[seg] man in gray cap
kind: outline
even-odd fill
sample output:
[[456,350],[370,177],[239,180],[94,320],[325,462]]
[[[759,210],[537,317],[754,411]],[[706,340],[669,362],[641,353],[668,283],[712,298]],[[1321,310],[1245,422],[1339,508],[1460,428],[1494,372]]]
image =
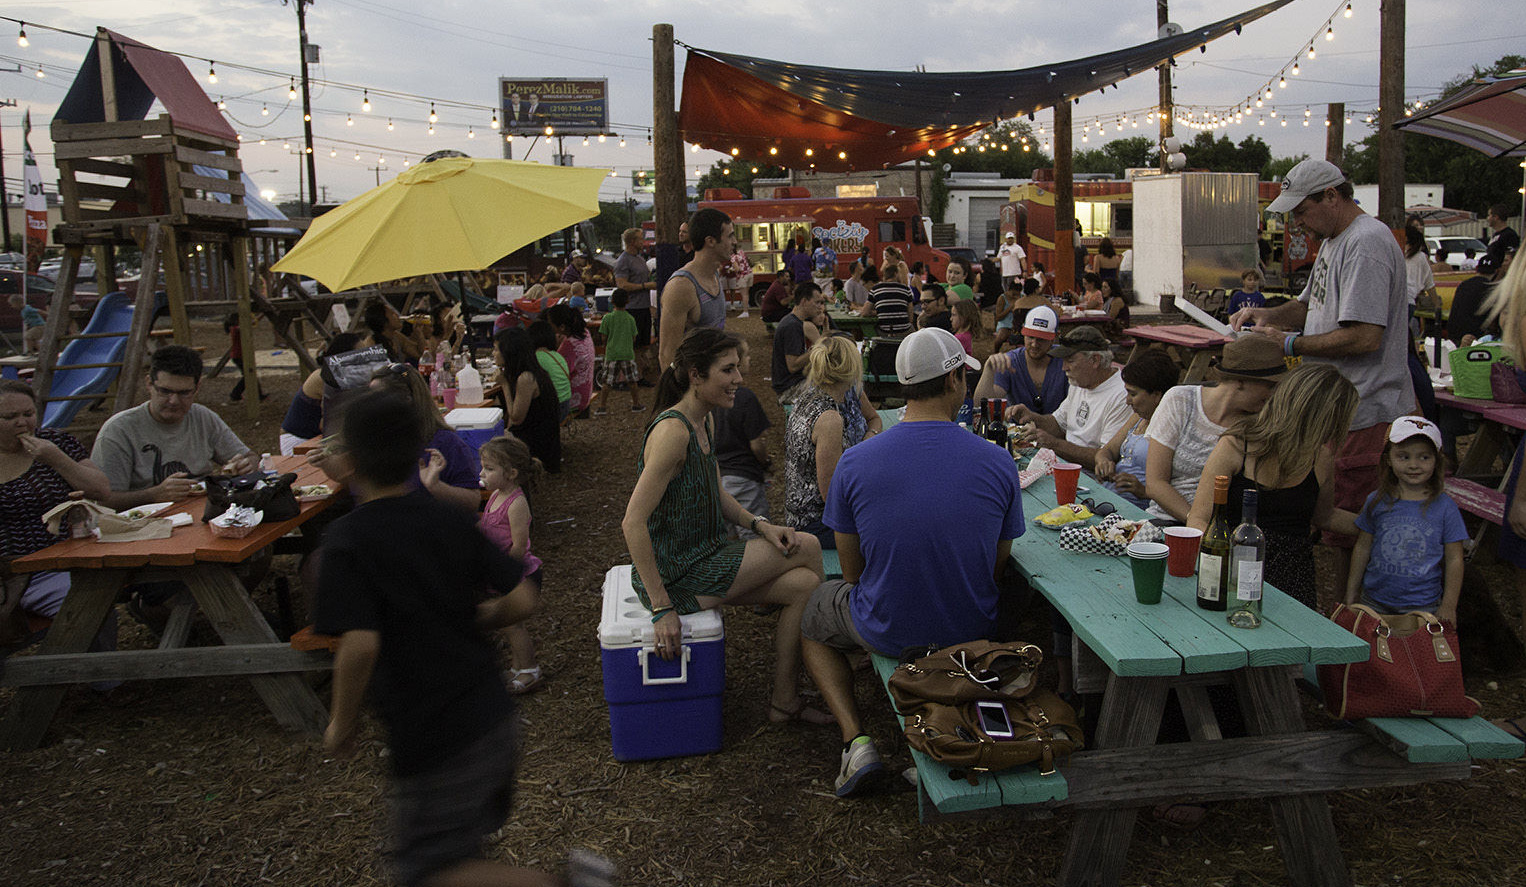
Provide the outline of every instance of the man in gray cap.
[[[1347,438],[1336,459],[1335,506],[1356,513],[1377,485],[1378,463],[1391,421],[1415,409],[1416,399],[1407,364],[1408,312],[1404,258],[1394,234],[1380,220],[1366,214],[1354,201],[1352,185],[1338,167],[1324,160],[1310,159],[1297,164],[1282,181],[1282,193],[1267,207],[1323,239],[1307,285],[1298,299],[1274,308],[1246,308],[1231,317],[1233,328],[1250,327],[1281,342],[1285,355],[1332,363],[1356,386],[1361,399]],[[1325,540],[1343,556],[1335,579],[1342,588],[1354,538],[1325,532]]]
[[1114,366],[1110,342],[1095,326],[1083,325],[1060,336],[1049,352],[1052,357],[1060,359],[1068,382],[1068,390],[1058,409],[1049,415],[1040,414],[1021,403],[1008,408],[1007,418],[1032,425],[1031,439],[1040,446],[1049,448],[1062,458],[1089,468],[1094,465],[1098,449],[1107,443],[1132,417],[1122,376]]
[[861,649],[898,657],[908,647],[940,646],[993,636],[1011,542],[1024,531],[1020,483],[1015,463],[1005,450],[966,431],[952,421],[965,398],[966,372],[980,368],[951,333],[935,327],[914,332],[901,343],[894,362],[907,404],[903,421],[844,452],[827,491],[824,522],[835,531],[843,579],[827,581],[813,593],[802,619],[803,659],[841,730],[844,747],[835,786],[838,797],[859,794],[884,771],[873,742],[862,730],[846,654]]

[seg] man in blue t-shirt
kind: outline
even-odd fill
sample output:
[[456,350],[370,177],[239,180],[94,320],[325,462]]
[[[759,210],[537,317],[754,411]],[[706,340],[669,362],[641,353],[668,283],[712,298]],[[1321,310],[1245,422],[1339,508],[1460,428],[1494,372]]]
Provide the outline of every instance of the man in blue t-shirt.
[[900,344],[895,367],[908,405],[902,422],[844,452],[827,493],[824,521],[835,533],[844,579],[827,581],[814,592],[802,620],[804,660],[842,730],[845,746],[835,792],[842,797],[861,791],[882,768],[872,740],[862,732],[845,653],[862,649],[898,657],[906,647],[944,646],[995,634],[1000,585],[1012,542],[1024,529],[1018,471],[1008,452],[960,428],[952,420],[966,396],[966,371],[981,368],[948,331],[931,327],[911,334]]

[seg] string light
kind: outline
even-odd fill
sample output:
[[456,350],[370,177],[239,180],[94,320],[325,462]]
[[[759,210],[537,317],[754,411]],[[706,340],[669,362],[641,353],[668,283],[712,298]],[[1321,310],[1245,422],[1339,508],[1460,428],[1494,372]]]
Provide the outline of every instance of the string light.
[[431,136],[435,135],[435,128],[432,123],[427,130],[427,134]]
[[813,148],[807,147],[804,152],[804,154],[807,158],[813,156],[814,152]]
[[626,139],[622,136],[619,141],[619,148],[626,148]]
[[283,150],[289,150],[290,148],[289,140],[283,140]]
[[691,153],[698,153],[699,147],[697,143],[691,145]]
[[597,138],[599,143],[603,144],[606,140],[606,136],[604,133],[600,133]]
[[294,100],[298,97],[297,89],[296,89],[294,76],[290,80],[288,94],[288,98]]
[[359,151],[355,151],[354,158],[357,162],[361,160],[361,155]]
[[469,139],[475,139],[475,134],[473,128],[469,126],[467,137]]
[[585,135],[582,140],[582,146],[585,147],[589,145],[589,138]]
[[331,148],[330,156],[332,157],[336,157],[337,155],[337,149]]
[[428,117],[428,121],[432,124],[438,121],[438,116],[435,110],[435,106],[433,102],[430,103],[430,111]]
[[371,111],[371,104],[369,101],[368,90],[363,90],[363,94],[362,111],[368,113]]
[[1325,34],[1325,39],[1328,41],[1332,41],[1334,38],[1333,25],[1327,27]]
[[1353,14],[1352,4],[1348,2],[1345,7],[1343,14],[1345,18],[1351,18]]
[[554,131],[553,126],[547,125],[544,130],[544,134],[549,137],[553,135]]
[[[771,146],[769,150],[769,155],[773,156],[778,154],[778,150],[777,147]],[[649,138],[649,144],[650,142],[650,136]]]
[[1286,88],[1287,83],[1285,77],[1279,77],[1278,88]]
[[226,110],[226,103],[223,97],[221,95],[218,101],[217,106],[219,110]]
[[499,129],[500,125],[496,111],[492,116],[490,122],[490,128],[495,131]]
[[1295,61],[1291,69],[1291,73],[1295,76],[1297,76],[1301,73],[1300,70],[1299,64]]
[[40,62],[35,71],[35,76],[39,79],[46,79],[46,74]]
[[268,105],[262,102],[261,112],[262,116],[269,116]]
[[208,82],[215,85],[218,81],[215,69],[215,61],[209,61],[209,65]]
[[26,48],[31,44],[27,36],[24,27],[24,22],[19,22],[20,26],[17,41],[19,47]]
[[[841,160],[847,160],[847,155],[845,151],[839,151],[837,157]],[[1005,150],[1007,146],[1003,145],[1003,150]]]
[[1311,42],[1308,47],[1307,54],[1308,58],[1312,60],[1316,58],[1316,53],[1315,48],[1313,43]]
[[387,125],[386,129],[390,132],[394,130],[394,125],[391,119],[392,118],[388,118]]
[[347,113],[346,121],[346,125],[351,127],[354,125],[352,116]]

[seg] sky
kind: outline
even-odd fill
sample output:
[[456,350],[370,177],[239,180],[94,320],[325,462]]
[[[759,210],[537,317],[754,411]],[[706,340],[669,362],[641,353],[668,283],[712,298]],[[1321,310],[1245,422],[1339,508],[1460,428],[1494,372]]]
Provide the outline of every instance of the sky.
[[[503,140],[489,126],[500,77],[608,78],[612,135],[603,143],[567,139],[574,165],[611,168],[600,197],[615,201],[628,195],[631,170],[653,166],[647,136],[652,121],[651,34],[654,23],[672,23],[678,40],[697,47],[807,64],[870,70],[984,71],[1018,69],[1093,55],[1150,41],[1156,34],[1155,0],[1071,0],[1063,5],[1037,0],[812,0],[647,0],[540,2],[516,0],[316,0],[307,10],[308,41],[321,46],[322,60],[311,72],[318,182],[330,202],[349,199],[386,180],[429,151],[450,147],[477,156],[502,156]],[[214,101],[225,97],[229,121],[246,139],[240,153],[245,170],[280,202],[297,196],[302,106],[286,97],[298,67],[296,9],[278,0],[8,0],[0,15],[27,21],[28,48],[0,32],[0,99],[16,100],[16,108],[0,108],[7,191],[17,193],[21,174],[21,110],[32,110],[33,146],[50,192],[57,186],[46,127],[91,43],[84,37],[50,31],[48,27],[88,34],[101,25],[157,48],[195,56],[185,61]],[[1219,131],[1236,141],[1254,133],[1269,143],[1275,156],[1324,153],[1324,104],[1343,101],[1354,115],[1345,140],[1365,137],[1364,114],[1376,107],[1379,66],[1379,0],[1352,0],[1350,19],[1338,0],[1295,0],[1287,6],[1180,60],[1174,74],[1177,105],[1202,112],[1231,108],[1282,76],[1289,83],[1252,119]],[[1407,0],[1406,98],[1432,99],[1444,82],[1510,52],[1526,54],[1526,20],[1500,14],[1508,4],[1478,0]],[[1156,102],[1158,86],[1152,70],[1075,106],[1075,148],[1096,148],[1115,137],[1157,134],[1143,116]],[[1170,19],[1190,30],[1255,6],[1256,0],[1171,0]],[[513,157],[551,163],[548,140],[515,138]],[[690,183],[722,154],[684,151]],[[371,89],[371,112],[362,111],[362,89]],[[1041,111],[1035,123],[1049,131],[1052,117]],[[429,135],[430,99],[439,118]],[[218,84],[206,82],[215,61]],[[684,51],[678,48],[680,91]]]

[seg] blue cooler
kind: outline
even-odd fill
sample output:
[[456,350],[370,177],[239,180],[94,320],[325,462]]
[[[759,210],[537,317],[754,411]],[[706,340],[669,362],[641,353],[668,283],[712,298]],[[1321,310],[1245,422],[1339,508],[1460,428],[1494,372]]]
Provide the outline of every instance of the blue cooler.
[[724,688],[724,633],[720,613],[713,609],[682,617],[683,656],[667,662],[654,653],[651,617],[632,588],[632,565],[613,566],[606,574],[599,632],[605,696],[609,706],[613,755],[619,761],[634,761],[718,752],[722,744],[722,696]]
[[475,451],[479,451],[482,444],[505,433],[505,427],[502,408],[496,407],[484,408],[455,408],[445,415],[445,422]]

